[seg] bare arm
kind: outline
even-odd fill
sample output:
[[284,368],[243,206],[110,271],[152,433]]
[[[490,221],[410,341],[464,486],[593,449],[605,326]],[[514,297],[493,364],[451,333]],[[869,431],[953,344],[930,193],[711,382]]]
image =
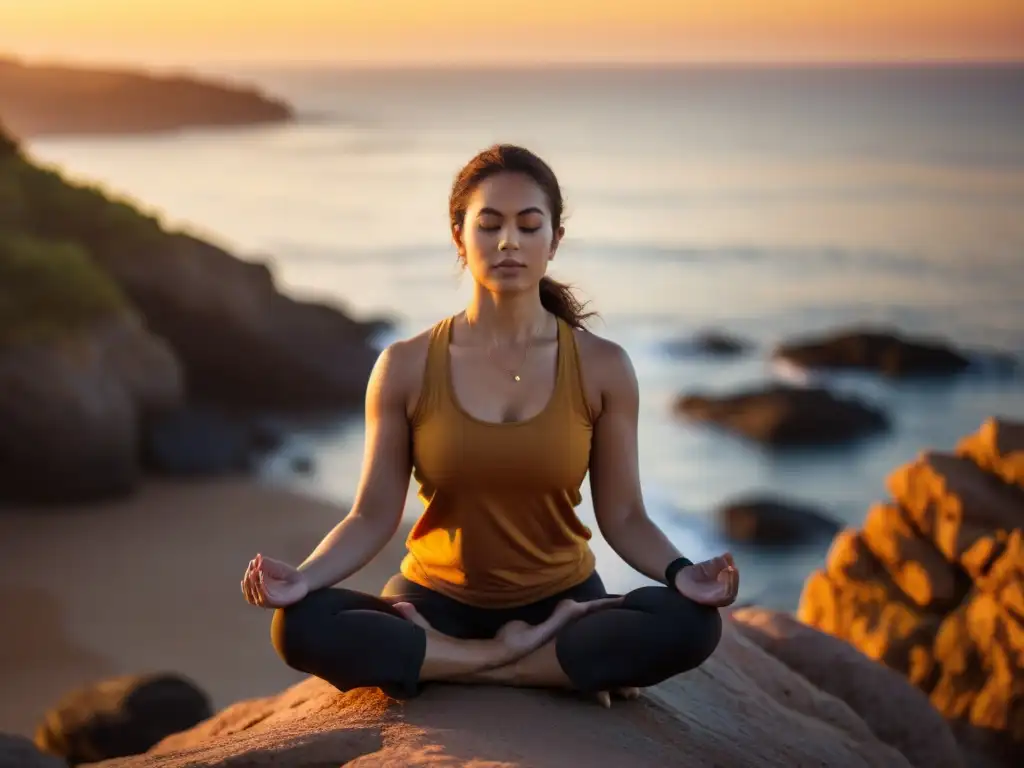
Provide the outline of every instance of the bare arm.
[[366,427],[363,469],[351,512],[324,539],[298,568],[305,575],[310,591],[335,584],[357,572],[379,553],[395,533],[400,523],[409,485],[411,462],[409,446],[409,428],[406,406],[411,369],[402,356],[401,342],[383,350],[370,376],[366,398]]
[[637,436],[638,427],[639,393],[635,372],[627,353],[615,344],[605,341],[599,349],[593,349],[596,364],[593,370],[600,373],[601,411],[595,422],[591,457],[590,478],[595,515],[602,534],[616,553],[635,570],[659,582],[663,582],[665,568],[681,554],[647,515],[640,486]]

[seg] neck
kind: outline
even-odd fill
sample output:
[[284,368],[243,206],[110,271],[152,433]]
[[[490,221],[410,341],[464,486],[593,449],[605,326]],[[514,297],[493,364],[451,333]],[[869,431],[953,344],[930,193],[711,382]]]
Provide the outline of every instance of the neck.
[[547,320],[547,312],[541,303],[539,292],[535,291],[513,294],[494,294],[477,284],[466,310],[466,319],[471,326],[481,331],[486,339],[503,344],[515,344],[526,343],[542,330]]

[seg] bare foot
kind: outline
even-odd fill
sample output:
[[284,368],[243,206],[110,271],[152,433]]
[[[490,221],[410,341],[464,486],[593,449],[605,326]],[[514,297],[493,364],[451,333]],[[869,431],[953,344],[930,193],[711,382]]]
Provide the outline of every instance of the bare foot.
[[515,661],[542,646],[555,636],[559,630],[571,622],[588,614],[620,605],[624,597],[611,597],[591,601],[579,602],[572,600],[564,600],[559,603],[551,615],[543,623],[531,625],[521,621],[513,621],[506,624],[498,631],[496,637],[507,651],[508,657],[505,663]]
[[628,700],[634,700],[640,697],[640,689],[635,687],[623,687],[614,689],[612,692],[606,691],[601,691],[596,694],[597,702],[602,706],[607,709],[611,707],[612,693],[621,698]]

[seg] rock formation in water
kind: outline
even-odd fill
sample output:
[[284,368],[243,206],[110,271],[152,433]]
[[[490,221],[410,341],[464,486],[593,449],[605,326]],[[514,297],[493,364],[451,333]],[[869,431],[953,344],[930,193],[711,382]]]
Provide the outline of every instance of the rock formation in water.
[[817,446],[840,444],[886,430],[889,426],[888,416],[876,407],[852,398],[838,396],[825,389],[771,385],[766,387],[722,395],[688,394],[678,398],[674,407],[675,413],[692,421],[708,423],[751,440],[774,447]]
[[994,364],[1001,369],[1011,370],[1014,366],[1012,358],[1003,354],[983,356],[969,353],[939,339],[912,338],[888,328],[853,328],[810,338],[797,339],[778,345],[772,356],[804,368],[830,370],[854,369],[868,371],[894,378],[948,376],[968,370],[972,365],[972,357]]
[[797,615],[805,623],[848,641],[867,655],[908,677],[956,727],[957,733],[969,747],[981,749],[992,758],[1006,760],[1024,753],[1024,424],[992,419],[949,452],[927,452],[891,474],[887,483],[893,499],[873,506],[860,530],[845,530],[833,541],[825,567],[806,580]]
[[11,59],[0,59],[0,112],[9,130],[22,139],[50,135],[131,134],[175,130],[185,128],[252,125],[288,121],[294,118],[291,106],[253,88],[192,75],[150,73],[133,70],[49,64],[30,65]]

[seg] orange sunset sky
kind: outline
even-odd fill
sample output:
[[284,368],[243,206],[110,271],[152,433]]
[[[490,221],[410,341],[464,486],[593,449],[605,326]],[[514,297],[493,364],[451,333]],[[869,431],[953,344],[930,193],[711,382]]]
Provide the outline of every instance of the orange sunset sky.
[[1024,60],[1024,0],[507,0],[84,0],[0,0],[0,52],[32,58],[194,64],[232,62],[437,63],[467,61],[498,63],[588,61],[809,61]]

